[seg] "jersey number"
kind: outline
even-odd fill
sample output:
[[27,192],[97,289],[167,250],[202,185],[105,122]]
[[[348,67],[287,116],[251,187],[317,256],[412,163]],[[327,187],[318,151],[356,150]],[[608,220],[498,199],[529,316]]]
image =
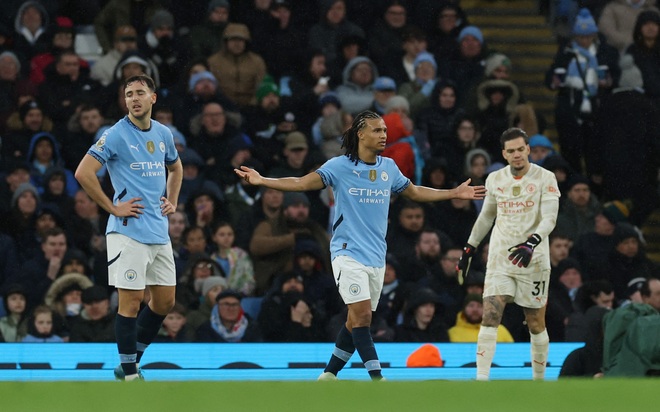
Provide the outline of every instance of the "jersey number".
[[532,292],[532,296],[537,296],[540,294],[545,294],[546,281],[535,281],[533,282],[534,286],[534,290]]

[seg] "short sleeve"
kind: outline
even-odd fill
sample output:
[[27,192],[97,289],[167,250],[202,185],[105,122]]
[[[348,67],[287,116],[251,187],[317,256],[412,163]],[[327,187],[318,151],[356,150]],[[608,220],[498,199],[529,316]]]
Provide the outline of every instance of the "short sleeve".
[[392,166],[388,168],[391,172],[392,176],[392,192],[395,194],[399,194],[405,190],[411,183],[410,179],[405,176],[400,170],[394,161],[390,159],[386,159]]
[[118,140],[112,132],[114,128],[110,128],[105,131],[95,144],[91,146],[87,153],[93,157],[97,160],[103,165],[116,153],[116,145]]
[[174,143],[173,134],[169,128],[165,127],[164,136],[164,140],[166,148],[165,162],[167,165],[171,165],[175,163],[179,157],[178,152]]

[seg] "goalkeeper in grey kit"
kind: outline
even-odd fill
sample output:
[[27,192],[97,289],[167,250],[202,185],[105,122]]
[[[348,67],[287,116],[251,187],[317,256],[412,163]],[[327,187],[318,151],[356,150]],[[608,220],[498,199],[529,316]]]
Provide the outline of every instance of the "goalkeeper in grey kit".
[[483,317],[478,337],[477,352],[477,380],[488,380],[496,346],[497,330],[507,303],[515,302],[523,308],[530,335],[533,379],[544,379],[549,342],[545,324],[545,316],[550,274],[549,242],[548,236],[555,226],[558,211],[560,195],[555,175],[551,172],[529,162],[530,147],[527,134],[519,128],[510,128],[501,135],[502,155],[508,161],[508,166],[490,174],[486,181],[487,195],[482,209],[476,221],[457,267],[459,282],[463,281],[469,274],[470,263],[476,248],[492,227],[483,298]]

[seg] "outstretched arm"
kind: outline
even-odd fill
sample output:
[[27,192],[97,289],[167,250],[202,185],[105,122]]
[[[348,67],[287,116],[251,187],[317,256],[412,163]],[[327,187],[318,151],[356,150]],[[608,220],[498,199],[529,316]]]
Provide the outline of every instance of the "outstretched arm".
[[269,178],[263,177],[255,170],[242,165],[239,169],[234,169],[235,173],[248,183],[257,186],[264,186],[273,189],[283,191],[306,191],[323,189],[324,185],[320,175],[315,172],[312,172],[302,177]]
[[453,189],[445,190],[435,189],[424,186],[418,186],[411,183],[402,193],[402,195],[415,201],[420,202],[433,202],[452,199],[455,198],[473,200],[484,199],[486,192],[485,186],[468,186],[472,179],[468,179],[457,187]]

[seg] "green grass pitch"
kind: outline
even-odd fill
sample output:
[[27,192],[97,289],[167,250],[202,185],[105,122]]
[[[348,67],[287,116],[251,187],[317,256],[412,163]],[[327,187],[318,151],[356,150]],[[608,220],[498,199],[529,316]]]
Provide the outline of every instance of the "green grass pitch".
[[638,379],[620,380],[609,379],[589,380],[585,379],[544,382],[520,381],[495,381],[487,382],[465,381],[434,381],[376,382],[354,381],[324,382],[218,382],[198,381],[176,382],[0,382],[0,410],[4,412],[34,411],[45,412],[67,411],[113,412],[134,411],[182,412],[217,411],[352,411],[405,412],[428,411],[515,411],[538,412],[545,411],[564,412],[657,410],[660,400],[659,380]]

